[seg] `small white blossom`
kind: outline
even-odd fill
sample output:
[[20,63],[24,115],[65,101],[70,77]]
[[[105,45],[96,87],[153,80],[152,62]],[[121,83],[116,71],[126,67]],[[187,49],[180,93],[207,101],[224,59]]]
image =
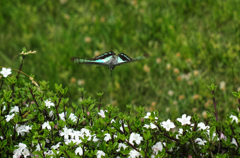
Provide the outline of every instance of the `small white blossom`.
[[[149,116],[151,116],[151,113],[149,112],[147,112],[146,116],[143,118],[149,119]],[[158,119],[156,116],[155,119]]]
[[58,142],[57,144],[52,146],[51,149],[55,149],[55,150],[59,148],[61,143],[62,142]]
[[65,119],[64,112],[60,113],[62,114],[59,114],[61,120],[65,121]]
[[11,69],[9,68],[2,68],[2,71],[0,73],[4,76],[2,77],[6,77],[11,74]]
[[199,144],[200,145],[205,145],[206,142],[207,144],[207,141],[205,140],[200,139],[202,138],[199,138],[195,139],[195,142]]
[[69,137],[72,133],[72,129],[68,129],[66,126],[63,128],[63,132],[60,132],[60,136],[64,136],[65,141],[66,140],[70,138]]
[[151,123],[149,124],[151,125],[146,124],[142,127],[144,127],[148,129],[151,128],[152,129],[156,129],[157,127],[155,124]]
[[198,123],[197,127],[199,127],[199,130],[203,129],[201,130],[210,129],[210,127],[208,126],[204,126],[206,125],[202,122],[200,122],[201,123]]
[[77,116],[75,116],[72,112],[69,117],[75,124],[77,121]]
[[[123,133],[124,132],[122,127],[121,125],[120,129]],[[125,123],[124,126],[124,127],[128,127]]]
[[9,113],[19,112],[19,107],[18,106],[14,106],[10,111]]
[[51,108],[52,105],[54,108],[54,103],[48,100],[46,100],[45,103],[46,107]]
[[103,118],[105,118],[105,112],[107,112],[107,111],[106,109],[104,113],[104,110],[100,110],[100,112],[98,114]]
[[156,144],[152,146],[153,154],[157,154],[159,152],[157,151],[162,151],[163,147],[162,143],[161,142],[157,142]]
[[190,122],[191,116],[186,117],[186,114],[184,114],[183,113],[182,118],[177,118],[178,121],[181,122],[182,125],[190,124],[189,125],[192,123]]
[[232,138],[232,142],[230,142],[238,147],[238,145],[235,138]]
[[106,142],[110,140],[111,139],[111,135],[108,133],[104,134],[105,136],[104,141],[106,141]]
[[76,148],[75,152],[76,156],[78,153],[81,157],[83,154],[83,149],[81,147],[77,147],[79,148]]
[[227,137],[222,133],[220,135],[220,139],[225,139],[223,140],[227,141]]
[[128,147],[128,146],[123,143],[119,143],[118,148],[116,151],[119,152],[122,147],[124,150]]
[[233,123],[234,120],[237,124],[238,122],[238,118],[236,116],[232,115],[229,117],[232,118],[231,124],[232,123]]
[[171,128],[175,128],[175,127],[174,123],[171,122],[169,118],[167,121],[163,121],[161,124],[161,126],[167,130],[168,132]]
[[48,120],[46,123],[45,121],[42,125],[42,129],[48,128],[46,129],[51,130],[51,127]]
[[93,142],[97,142],[99,140],[96,136],[96,134],[92,135],[92,140]]
[[24,135],[26,134],[24,133],[29,133],[31,129],[31,127],[29,126],[24,125],[20,125],[16,124],[16,130],[18,134],[19,135],[25,136]]
[[97,158],[101,158],[101,156],[105,156],[105,154],[102,150],[98,150],[97,153]]
[[6,122],[8,122],[15,116],[14,112],[12,115],[8,115],[4,116],[6,117]]
[[14,154],[13,157],[17,157],[15,158],[20,157],[21,157],[22,154],[24,157],[30,156],[30,153],[28,149],[27,148],[26,144],[22,143],[20,143],[17,145],[14,146],[19,148],[17,149],[15,149],[13,153]]
[[132,145],[134,140],[136,143],[137,144],[139,145],[143,139],[144,138],[139,135],[141,134],[135,133],[131,133],[129,140],[129,141]]
[[52,119],[54,115],[54,113],[55,112],[51,111],[50,110],[49,115]]
[[142,157],[140,153],[134,149],[132,149],[129,154],[129,157],[127,158],[139,158],[140,155]]

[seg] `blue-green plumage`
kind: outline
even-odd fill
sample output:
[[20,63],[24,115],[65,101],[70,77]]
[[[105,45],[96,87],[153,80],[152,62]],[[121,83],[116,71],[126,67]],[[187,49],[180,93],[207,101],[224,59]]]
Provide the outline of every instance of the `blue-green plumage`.
[[89,59],[89,60],[77,58],[73,57],[72,59],[74,62],[75,63],[93,64],[100,65],[106,65],[110,69],[111,73],[112,71],[115,67],[115,66],[130,62],[140,60],[146,57],[144,56],[140,56],[134,59],[132,59],[126,55],[127,54],[122,53],[118,55],[117,56],[114,52],[110,51],[98,56],[93,59]]

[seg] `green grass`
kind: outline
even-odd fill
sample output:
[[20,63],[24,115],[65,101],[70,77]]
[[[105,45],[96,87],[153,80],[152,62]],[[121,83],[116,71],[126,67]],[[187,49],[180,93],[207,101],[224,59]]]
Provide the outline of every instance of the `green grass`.
[[[180,0],[158,1],[150,0],[128,1],[112,1],[108,0],[102,1],[95,0],[85,1],[70,0],[65,2],[41,0],[16,1],[0,0],[0,65],[18,68],[20,63],[19,58],[15,58],[11,64],[12,58],[22,51],[23,46],[28,50],[36,50],[38,54],[27,56],[22,69],[26,74],[35,74],[36,80],[48,80],[53,90],[55,81],[69,87],[68,97],[72,101],[76,101],[81,97],[77,90],[79,78],[85,81],[84,87],[88,94],[96,96],[96,92],[104,92],[103,100],[104,104],[113,104],[123,111],[127,103],[136,106],[144,106],[148,109],[158,110],[162,118],[174,118],[179,117],[184,113],[193,116],[193,109],[201,116],[207,109],[204,105],[212,96],[206,85],[213,83],[218,85],[222,81],[226,82],[226,91],[218,90],[216,99],[221,103],[220,116],[226,116],[232,108],[236,108],[237,102],[231,94],[232,91],[236,91],[240,84],[240,68],[239,64],[240,48],[240,23],[239,0],[218,0],[214,1],[200,0]],[[101,54],[111,50],[117,53],[123,52],[133,58],[145,54],[149,54],[149,58],[138,62],[115,67],[112,78],[107,67],[100,67],[85,65],[76,65],[69,60],[73,56],[89,59],[95,56],[94,52],[98,51]],[[194,70],[199,71],[198,75],[190,77],[189,81],[184,80],[178,81],[177,77],[189,73],[193,74]],[[199,99],[193,99],[194,94],[200,94]],[[144,71],[144,65],[148,66],[150,71]],[[169,89],[174,92],[173,96],[168,95]],[[174,73],[174,68],[179,69],[179,74]],[[84,41],[88,36],[92,40],[89,42]],[[171,68],[167,71],[166,66],[169,62]],[[70,78],[75,78],[76,82],[72,83]],[[157,58],[161,59],[160,63],[155,62]],[[156,102],[156,106],[150,106]],[[191,81],[191,86],[187,83]],[[183,99],[178,98],[183,95]]]

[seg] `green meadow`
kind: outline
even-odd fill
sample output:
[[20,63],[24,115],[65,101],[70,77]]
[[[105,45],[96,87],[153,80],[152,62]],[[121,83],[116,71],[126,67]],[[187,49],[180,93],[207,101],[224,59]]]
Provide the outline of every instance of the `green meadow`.
[[[19,69],[21,59],[18,55],[24,47],[28,50],[38,51],[36,54],[26,56],[22,69],[27,75],[34,74],[36,81],[45,80],[49,82],[50,88],[54,91],[54,84],[57,83],[69,88],[67,95],[71,102],[78,102],[81,96],[77,88],[82,87],[87,91],[86,97],[98,98],[96,93],[104,92],[102,99],[104,106],[111,104],[122,111],[126,111],[126,105],[130,103],[134,107],[143,106],[148,111],[158,110],[162,119],[181,117],[184,113],[191,116],[195,113],[204,120],[207,116],[208,109],[213,107],[211,91],[206,87],[212,83],[218,86],[216,93],[216,101],[221,104],[219,108],[220,119],[224,119],[229,114],[231,109],[237,109],[237,100],[231,93],[240,89],[240,14],[239,10],[240,4],[239,0],[158,0],[123,0],[117,1],[105,0],[101,1],[97,0],[82,1],[72,0],[51,1],[47,0],[24,0],[20,1],[0,0],[0,66],[9,67]],[[124,53],[133,58],[146,54],[149,58],[139,61],[130,63],[115,67],[112,76],[107,67],[98,67],[94,65],[74,64],[69,58],[78,57],[85,59],[90,59],[111,50],[117,54]],[[11,72],[17,75],[17,70]]]

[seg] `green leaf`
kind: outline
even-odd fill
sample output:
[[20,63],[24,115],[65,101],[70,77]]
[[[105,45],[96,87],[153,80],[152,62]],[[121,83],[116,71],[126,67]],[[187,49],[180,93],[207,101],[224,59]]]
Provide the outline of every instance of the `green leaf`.
[[216,129],[215,125],[214,127],[213,125],[210,129],[210,140],[214,139],[213,138],[213,133],[215,133]]

